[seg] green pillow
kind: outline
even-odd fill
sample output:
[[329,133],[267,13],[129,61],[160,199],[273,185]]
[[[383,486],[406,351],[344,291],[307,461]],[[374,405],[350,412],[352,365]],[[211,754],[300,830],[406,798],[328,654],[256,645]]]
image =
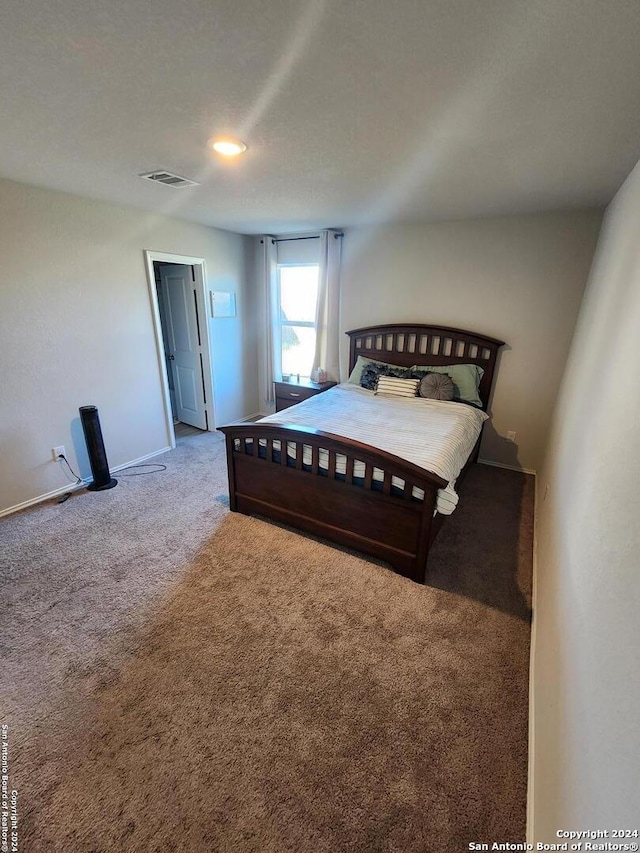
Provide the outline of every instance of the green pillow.
[[407,366],[402,366],[391,364],[362,356],[358,356],[357,361],[348,379],[348,383],[358,385],[360,385],[362,372],[367,365],[372,364],[399,370],[404,371],[408,370]]
[[442,366],[430,365],[415,365],[410,369],[416,373],[436,373],[445,374],[450,377],[454,384],[453,400],[468,402],[482,408],[482,402],[479,396],[479,385],[484,373],[484,369],[474,364],[455,364]]

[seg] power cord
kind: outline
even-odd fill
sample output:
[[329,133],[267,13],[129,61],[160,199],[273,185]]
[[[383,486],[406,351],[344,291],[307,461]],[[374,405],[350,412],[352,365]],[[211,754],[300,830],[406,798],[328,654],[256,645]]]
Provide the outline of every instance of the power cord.
[[[77,486],[83,483],[82,478],[74,471],[66,458],[66,456],[62,454],[59,454],[58,461],[63,461],[73,476],[76,477],[76,482],[73,486]],[[68,491],[63,494],[57,504],[61,504],[67,501],[72,495],[72,491]]]
[[[140,476],[150,474],[158,473],[167,469],[166,465],[159,463],[148,463],[144,464],[132,465],[118,471],[118,477],[129,476]],[[121,473],[127,471],[133,468],[147,468],[152,466],[156,470],[139,472],[128,474]]]
[[[159,463],[147,463],[128,466],[117,473],[119,477],[124,477],[141,476],[151,474],[158,473],[167,469],[166,465]],[[71,473],[76,479],[75,487],[83,483],[82,479],[72,468],[65,455],[59,453],[58,460],[63,462]],[[68,491],[63,494],[57,504],[63,503],[72,496],[72,491]],[[124,472],[134,468],[153,468],[154,470],[136,472],[128,474]]]
[[73,470],[65,455],[59,453],[58,460],[64,461],[64,462],[71,473],[76,479],[77,481],[75,485],[82,482],[82,478]]

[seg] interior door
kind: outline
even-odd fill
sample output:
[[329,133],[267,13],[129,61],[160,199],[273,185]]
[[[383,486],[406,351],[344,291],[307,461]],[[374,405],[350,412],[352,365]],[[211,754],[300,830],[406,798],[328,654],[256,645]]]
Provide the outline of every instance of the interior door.
[[196,295],[191,266],[176,264],[161,264],[160,269],[161,286],[166,300],[169,354],[175,392],[176,414],[181,422],[203,429],[208,429],[205,403],[201,346]]

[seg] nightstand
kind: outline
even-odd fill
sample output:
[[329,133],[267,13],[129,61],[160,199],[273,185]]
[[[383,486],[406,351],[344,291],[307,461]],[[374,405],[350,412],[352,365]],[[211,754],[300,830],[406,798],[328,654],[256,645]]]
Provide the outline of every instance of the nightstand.
[[301,380],[297,381],[278,381],[274,382],[276,408],[276,412],[279,412],[302,401],[325,391],[336,385],[336,381],[328,381],[321,383],[313,382],[309,380]]

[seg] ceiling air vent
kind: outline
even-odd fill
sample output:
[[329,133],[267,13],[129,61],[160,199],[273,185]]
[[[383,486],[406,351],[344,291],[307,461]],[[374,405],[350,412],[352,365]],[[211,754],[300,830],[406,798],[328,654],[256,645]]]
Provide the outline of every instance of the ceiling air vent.
[[139,174],[139,177],[154,182],[177,188],[193,186],[197,185],[199,183],[171,173],[165,170],[157,170],[152,172]]

